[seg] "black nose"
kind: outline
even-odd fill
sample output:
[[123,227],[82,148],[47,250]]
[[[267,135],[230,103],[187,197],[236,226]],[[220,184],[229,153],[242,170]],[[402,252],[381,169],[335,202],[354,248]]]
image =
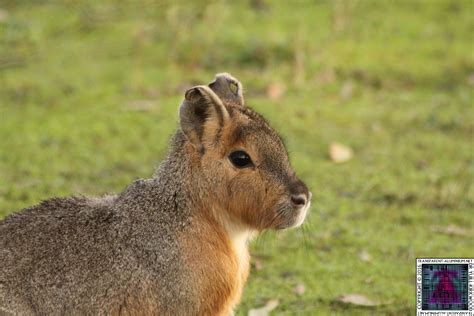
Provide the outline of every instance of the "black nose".
[[291,200],[292,204],[296,207],[300,207],[304,206],[307,202],[307,196],[304,194],[299,194],[297,195],[293,195],[291,196]]
[[294,207],[300,208],[306,205],[308,202],[310,194],[308,189],[306,185],[300,180],[298,178],[294,177],[289,186],[290,200]]

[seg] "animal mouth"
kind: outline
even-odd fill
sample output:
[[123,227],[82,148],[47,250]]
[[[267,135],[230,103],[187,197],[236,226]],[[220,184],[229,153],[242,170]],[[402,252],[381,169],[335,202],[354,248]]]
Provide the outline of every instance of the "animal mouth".
[[274,228],[278,230],[282,230],[285,229],[298,227],[302,225],[306,217],[310,207],[311,202],[309,200],[304,206],[300,207],[295,207],[288,203],[281,204],[277,207],[276,216],[278,219],[276,222],[278,223]]

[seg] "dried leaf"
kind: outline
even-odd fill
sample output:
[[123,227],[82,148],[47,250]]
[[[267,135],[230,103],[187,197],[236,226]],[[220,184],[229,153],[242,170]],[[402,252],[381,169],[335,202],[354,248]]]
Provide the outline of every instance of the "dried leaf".
[[126,110],[131,111],[142,111],[147,112],[153,110],[153,109],[155,105],[155,101],[151,100],[135,100],[128,102],[126,105]]
[[286,91],[286,87],[283,83],[279,82],[273,82],[268,85],[266,89],[266,93],[269,99],[273,100],[271,101],[276,101],[280,100]]
[[469,84],[469,85],[474,86],[474,73],[472,73],[468,76],[467,80]]
[[304,294],[305,290],[305,285],[301,283],[297,284],[293,289],[293,291],[295,294],[300,296]]
[[436,232],[448,235],[457,236],[461,236],[468,237],[472,235],[472,232],[464,228],[451,224],[445,227],[435,227],[431,229],[435,232]]
[[335,142],[330,144],[329,153],[331,160],[336,163],[341,163],[349,161],[353,156],[353,150],[349,147],[345,145]]
[[376,302],[375,302],[367,298],[366,296],[358,294],[348,294],[340,296],[336,300],[336,301],[341,303],[360,306],[377,306],[381,304]]
[[157,99],[160,95],[160,90],[159,90],[155,88],[147,88],[145,92],[146,97],[154,99]]
[[316,74],[315,80],[317,85],[323,85],[333,83],[336,79],[336,75],[334,69],[330,68],[326,69],[324,69],[324,70]]
[[263,307],[257,309],[253,309],[249,310],[248,315],[249,316],[266,316],[270,315],[270,312],[276,308],[279,304],[279,302],[277,299],[273,299],[273,300],[268,301],[266,305]]
[[8,12],[5,10],[0,8],[0,23],[5,22],[6,22],[9,16]]
[[382,126],[379,122],[375,122],[371,124],[371,127],[372,131],[377,133],[382,131],[383,130]]
[[359,259],[362,261],[366,262],[370,262],[372,258],[370,254],[369,254],[367,250],[363,249],[365,250],[360,251],[358,255]]
[[259,271],[263,269],[263,262],[261,260],[257,259],[252,259],[252,263],[253,267],[255,270]]
[[340,96],[342,100],[347,100],[351,98],[353,94],[354,86],[353,88],[353,83],[349,81],[348,81],[343,84],[343,85],[340,92]]

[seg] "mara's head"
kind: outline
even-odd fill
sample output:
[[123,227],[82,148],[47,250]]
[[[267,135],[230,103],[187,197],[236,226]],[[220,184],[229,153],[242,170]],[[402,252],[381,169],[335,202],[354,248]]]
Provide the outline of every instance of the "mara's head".
[[245,106],[241,83],[228,74],[219,74],[209,85],[196,86],[186,91],[185,98],[179,109],[181,131],[186,137],[186,151],[192,158],[192,172],[204,180],[199,182],[200,194],[205,195],[217,212],[224,212],[236,220],[257,230],[261,230],[269,228],[280,229],[302,225],[310,205],[311,194],[306,186],[296,175],[290,165],[287,151],[279,135],[265,120],[262,116]]

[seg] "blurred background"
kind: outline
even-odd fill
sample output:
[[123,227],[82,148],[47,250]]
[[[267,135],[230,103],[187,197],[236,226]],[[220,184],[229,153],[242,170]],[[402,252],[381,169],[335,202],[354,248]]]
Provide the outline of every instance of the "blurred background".
[[472,102],[474,82],[473,1],[402,0],[222,1],[48,1],[0,0],[0,218],[52,196],[91,195],[119,192],[135,178],[149,178],[167,150],[168,139],[177,126],[177,110],[186,88],[211,81],[216,72],[230,72],[244,83],[247,104],[260,111],[285,138],[295,170],[313,191],[313,207],[303,228],[279,233],[267,232],[252,244],[252,271],[237,315],[247,315],[249,310],[266,306],[276,315],[352,314],[413,314],[415,309],[415,258],[420,257],[472,257],[474,220],[473,157],[474,108]]

